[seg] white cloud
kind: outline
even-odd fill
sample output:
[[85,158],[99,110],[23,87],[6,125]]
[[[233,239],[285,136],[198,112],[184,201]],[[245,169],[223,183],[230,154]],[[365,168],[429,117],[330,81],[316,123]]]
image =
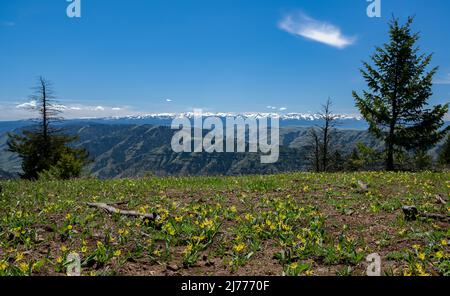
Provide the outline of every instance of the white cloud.
[[316,20],[304,14],[296,14],[298,15],[289,14],[282,19],[279,24],[280,29],[297,36],[301,36],[308,39],[341,49],[346,47],[355,43],[357,37],[351,37],[343,35],[341,29],[329,23]]
[[172,100],[170,99],[166,99],[166,102],[172,102]]
[[435,84],[446,85],[450,85],[450,73],[448,73],[446,77],[438,79],[434,82]]
[[286,107],[283,107],[279,108],[279,111],[285,111],[288,109]]
[[[68,103],[66,104],[57,104],[53,106],[61,112],[61,116],[68,119],[81,118],[107,117],[114,116],[138,115],[144,113],[136,110],[134,108],[126,106],[121,106],[87,105],[72,103],[73,104]],[[17,103],[17,100],[5,100],[5,102],[2,101],[0,116],[0,121],[9,120],[27,119],[36,117],[37,102],[34,100],[22,103]]]
[[15,107],[18,109],[32,109],[36,108],[37,104],[38,103],[34,100],[32,100],[32,101],[20,104],[19,104]]

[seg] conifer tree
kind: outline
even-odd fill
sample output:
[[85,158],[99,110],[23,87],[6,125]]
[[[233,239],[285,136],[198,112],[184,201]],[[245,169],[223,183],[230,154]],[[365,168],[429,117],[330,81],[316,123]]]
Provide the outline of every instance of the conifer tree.
[[414,19],[410,17],[405,25],[401,25],[397,19],[393,19],[390,24],[390,41],[383,46],[376,48],[375,54],[371,57],[373,64],[365,63],[361,72],[368,85],[369,90],[360,95],[354,91],[353,95],[356,101],[356,105],[369,124],[369,131],[385,142],[385,168],[390,171],[395,169],[394,155],[397,150],[419,150],[426,151],[442,139],[446,131],[441,129],[444,124],[443,118],[448,111],[448,105],[439,105],[429,108],[428,101],[432,94],[432,80],[438,68],[427,69],[432,59],[432,55],[421,54],[417,45],[419,34],[413,33],[411,27]]
[[24,129],[21,134],[15,134],[9,133],[8,146],[9,151],[13,152],[18,154],[22,160],[22,166],[23,174],[20,176],[25,179],[37,179],[42,172],[51,171],[56,177],[67,178],[76,177],[80,175],[82,167],[87,163],[88,155],[86,150],[73,148],[68,145],[77,139],[77,137],[64,134],[60,128],[55,127],[55,123],[62,120],[60,116],[61,110],[61,106],[55,101],[54,92],[51,83],[42,77],[40,77],[34,93],[31,97],[36,106],[32,109],[38,112],[39,118],[35,119],[36,123],[34,126]]

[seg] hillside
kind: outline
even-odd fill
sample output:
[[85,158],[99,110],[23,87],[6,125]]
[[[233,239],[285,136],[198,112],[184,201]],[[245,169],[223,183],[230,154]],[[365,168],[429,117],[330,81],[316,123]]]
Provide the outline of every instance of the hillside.
[[[380,255],[382,275],[450,275],[449,222],[420,217],[413,221],[407,221],[401,209],[402,205],[415,205],[420,213],[433,213],[448,217],[450,209],[450,173],[350,173],[328,174],[295,173],[268,176],[163,178],[129,179],[101,181],[92,179],[64,181],[16,181],[0,182],[0,270],[0,275],[65,275],[67,255],[75,252],[80,256],[84,275],[366,275],[366,257],[374,252]],[[122,209],[134,210],[147,218],[136,218],[118,214],[108,214],[87,204],[103,202]],[[448,200],[443,205],[436,197]],[[360,187],[361,182],[369,188]]]
[[[100,178],[135,177],[144,176],[147,172],[159,175],[224,175],[265,174],[294,171],[306,171],[309,167],[308,155],[310,150],[308,144],[308,127],[281,127],[280,132],[280,157],[277,163],[263,166],[260,162],[260,155],[247,153],[220,153],[211,154],[205,153],[197,154],[185,153],[179,154],[172,151],[170,144],[173,132],[168,126],[133,125],[75,124],[65,126],[68,133],[79,135],[79,141],[74,145],[86,148],[95,161],[87,168],[88,172]],[[365,130],[342,130],[338,131],[334,145],[345,153],[349,153],[359,141],[373,147],[379,147],[380,143],[372,138]],[[0,137],[0,151],[3,150],[0,156],[0,168],[6,171],[13,172],[20,172],[20,162],[16,156],[4,151],[6,147],[6,134]]]

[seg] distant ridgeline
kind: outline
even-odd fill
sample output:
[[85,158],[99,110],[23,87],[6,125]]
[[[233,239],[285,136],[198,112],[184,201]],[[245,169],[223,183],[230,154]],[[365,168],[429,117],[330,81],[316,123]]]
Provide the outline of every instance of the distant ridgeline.
[[[310,127],[321,123],[313,118],[308,119],[302,118],[280,119],[280,154],[279,161],[273,164],[260,164],[260,154],[254,153],[174,153],[171,148],[171,138],[176,131],[170,129],[171,117],[148,117],[130,118],[69,120],[62,124],[68,133],[79,135],[79,139],[74,145],[85,147],[89,152],[94,161],[87,169],[88,173],[100,178],[139,177],[150,173],[161,176],[174,175],[224,175],[265,174],[294,171],[304,171],[309,169],[310,163],[308,157],[311,150],[308,134]],[[344,118],[341,122],[333,147],[338,148],[342,153],[347,154],[353,150],[357,143],[361,142],[372,148],[381,148],[382,143],[370,136],[365,129],[363,121],[353,118]],[[20,170],[20,161],[17,156],[9,152],[5,151],[7,138],[6,132],[20,129],[30,125],[30,121],[18,121],[14,122],[0,122],[0,179],[14,178]]]
[[[82,119],[73,119],[65,121],[62,125],[86,124],[90,124],[94,123],[112,125],[121,125],[125,124],[132,125],[142,125],[146,124],[151,125],[159,125],[170,126],[174,118],[181,117],[193,118],[194,113],[190,112],[185,113],[165,113],[142,115],[119,117],[96,118]],[[280,122],[280,126],[313,126],[321,123],[320,116],[317,114],[301,113],[288,113],[290,114],[279,115]],[[367,123],[358,116],[344,115],[339,115],[339,127],[343,129],[367,129]],[[203,116],[214,116],[222,118],[231,117],[242,116],[246,118],[255,118],[266,117],[274,114],[268,113],[204,113]],[[0,134],[18,128],[28,126],[33,122],[29,120],[21,120],[19,121],[0,121]]]

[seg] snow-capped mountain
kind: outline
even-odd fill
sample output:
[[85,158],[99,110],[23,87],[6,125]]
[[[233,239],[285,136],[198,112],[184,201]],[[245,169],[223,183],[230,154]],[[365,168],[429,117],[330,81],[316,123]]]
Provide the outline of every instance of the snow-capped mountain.
[[[314,113],[287,113],[283,114],[275,113],[253,112],[245,112],[241,113],[233,112],[219,112],[215,113],[211,112],[205,112],[200,114],[204,117],[217,117],[221,118],[230,117],[234,117],[255,118],[255,119],[271,117],[275,118],[279,118],[281,120],[308,120],[312,121],[316,120],[320,120],[321,117],[320,114]],[[158,119],[173,119],[182,117],[189,118],[194,118],[197,113],[191,112],[184,112],[180,113],[155,113],[117,117],[98,118],[98,119],[111,120],[118,120],[122,119],[131,120]],[[336,118],[339,120],[362,120],[362,117],[358,115],[336,114]]]
[[[185,112],[183,113],[154,113],[116,117],[83,118],[69,119],[65,120],[62,124],[86,123],[109,124],[118,125],[125,124],[140,125],[144,124],[157,125],[171,125],[173,119],[182,117],[192,119],[194,118],[195,112]],[[250,112],[237,113],[235,112],[220,112],[216,113],[206,112],[201,115],[207,117],[215,116],[223,119],[229,117],[238,117],[259,119],[268,117],[280,119],[280,126],[312,126],[320,123],[320,115],[313,113],[286,113],[282,114],[278,113]],[[344,129],[367,129],[367,124],[360,116],[354,115],[336,114],[338,127]],[[0,121],[0,133],[9,131],[18,128],[32,124],[30,120],[14,121],[4,122]]]

